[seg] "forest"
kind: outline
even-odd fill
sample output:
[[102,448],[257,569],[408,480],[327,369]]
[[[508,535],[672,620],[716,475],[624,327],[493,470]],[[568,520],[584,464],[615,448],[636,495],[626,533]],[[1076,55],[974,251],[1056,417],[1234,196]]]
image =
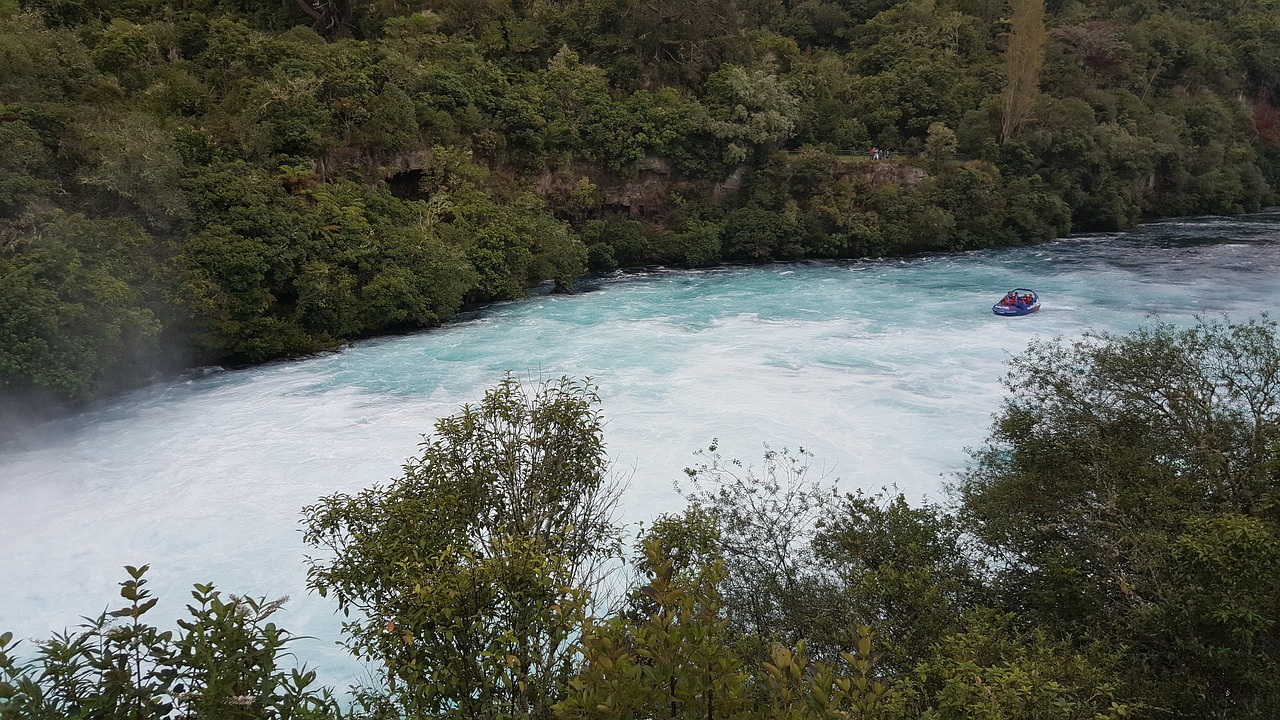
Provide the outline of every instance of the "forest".
[[1280,328],[1265,320],[1202,322],[1186,329],[1158,323],[1125,335],[1089,334],[1073,341],[1037,341],[1011,362],[1004,405],[942,502],[909,502],[892,488],[872,493],[841,488],[802,451],[767,450],[758,465],[721,457],[713,442],[678,483],[687,508],[628,529],[614,519],[625,477],[608,461],[603,410],[592,384],[567,378],[524,385],[509,376],[433,428],[399,478],[355,492],[323,496],[302,511],[310,590],[331,599],[344,618],[342,645],[369,668],[348,693],[319,686],[290,634],[270,619],[285,600],[228,594],[197,583],[176,626],[149,617],[155,604],[143,567],[127,567],[119,606],[40,641],[0,634],[0,719],[453,720],[1266,720],[1280,701]]
[[482,0],[0,0],[0,393],[6,406],[83,403],[186,367],[243,365],[342,347],[355,338],[435,326],[465,306],[520,297],[543,282],[567,292],[582,274],[649,265],[687,266],[938,252],[1039,242],[1068,232],[1122,228],[1151,217],[1248,212],[1273,201],[1280,182],[1280,17],[1274,0],[1211,2],[1204,0]]

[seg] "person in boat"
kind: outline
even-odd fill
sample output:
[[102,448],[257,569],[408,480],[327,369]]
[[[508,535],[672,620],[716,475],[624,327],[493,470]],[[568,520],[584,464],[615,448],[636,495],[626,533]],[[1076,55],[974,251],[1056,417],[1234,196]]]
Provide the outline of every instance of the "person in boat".
[[1031,294],[1026,294],[1021,297],[1022,304],[1029,306],[1033,303],[1034,299]]
[[1000,302],[1000,305],[1005,306],[1013,306],[1017,302],[1018,298],[1016,294],[1012,291],[1009,291]]

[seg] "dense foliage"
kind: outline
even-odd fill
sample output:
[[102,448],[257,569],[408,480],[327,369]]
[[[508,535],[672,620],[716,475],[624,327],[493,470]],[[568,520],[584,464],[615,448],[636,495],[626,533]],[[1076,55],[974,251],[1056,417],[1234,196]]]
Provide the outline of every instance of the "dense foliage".
[[1006,606],[1037,621],[1083,637],[1101,637],[1126,650],[1137,669],[1129,677],[1138,691],[1186,713],[1199,712],[1205,717],[1261,717],[1273,713],[1280,696],[1280,466],[1280,340],[1273,322],[1235,325],[1205,324],[1184,332],[1160,325],[1125,337],[1089,336],[1073,344],[1035,343],[1014,364],[1019,378],[976,467],[958,483],[964,518],[998,562],[993,583]]
[[[692,265],[949,250],[1038,241],[1070,230],[1127,226],[1148,215],[1245,212],[1271,199],[1280,174],[1280,21],[1273,0],[1246,3],[989,0],[710,0],[580,0],[464,2],[460,0],[188,0],[0,0],[0,394],[81,401],[139,381],[158,369],[201,363],[248,363],[335,346],[358,336],[434,325],[467,303],[517,297],[547,279],[566,289],[584,271],[652,263]],[[872,146],[892,151],[891,160],[870,160]]]
[[195,585],[187,618],[176,621],[180,631],[162,630],[143,618],[159,601],[145,588],[147,567],[126,567],[130,579],[121,583],[120,596],[129,602],[39,644],[37,658],[23,665],[12,654],[16,644],[11,633],[0,634],[0,718],[7,720],[65,720],[71,718],[110,718],[114,720],[144,720],[173,717],[237,720],[294,720],[330,718],[339,712],[339,705],[327,689],[314,687],[315,671],[280,668],[291,635],[268,620],[288,598],[224,597],[210,585]]
[[[1012,362],[1009,396],[986,443],[951,489],[955,506],[910,505],[899,494],[840,494],[831,480],[810,475],[808,454],[767,451],[759,468],[721,459],[712,447],[683,484],[689,507],[645,527],[624,571],[595,390],[564,379],[529,391],[509,378],[459,414],[442,420],[400,479],[355,495],[329,496],[306,510],[307,540],[323,552],[311,563],[311,587],[338,597],[349,650],[370,664],[372,682],[354,692],[354,707],[341,708],[304,673],[278,670],[277,656],[289,636],[265,621],[277,604],[220,595],[201,585],[177,636],[139,621],[152,605],[139,569],[121,587],[128,606],[37,646],[36,658],[19,661],[10,636],[0,637],[0,718],[135,717],[589,718],[778,720],[1035,718],[1046,720],[1161,718],[1256,720],[1273,717],[1280,691],[1280,328],[1266,319],[1239,324],[1204,322],[1187,330],[1159,324],[1125,336],[1089,335],[1076,342],[1038,342]],[[604,577],[632,581],[605,589]]]
[[345,624],[352,653],[374,663],[387,690],[362,694],[391,717],[548,716],[573,671],[582,614],[619,551],[619,529],[611,517],[620,489],[608,473],[597,401],[593,389],[564,380],[528,393],[510,376],[475,405],[437,423],[437,433],[425,443],[423,455],[407,464],[405,475],[389,486],[327,497],[305,510],[308,543],[328,551],[312,563],[309,583],[323,595],[333,592],[344,612],[357,611],[357,619]]

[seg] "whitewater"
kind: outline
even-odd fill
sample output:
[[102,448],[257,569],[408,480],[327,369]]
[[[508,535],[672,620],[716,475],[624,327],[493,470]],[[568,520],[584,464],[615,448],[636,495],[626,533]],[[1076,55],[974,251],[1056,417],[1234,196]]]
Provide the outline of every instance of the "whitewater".
[[[148,618],[166,625],[182,614],[192,582],[211,582],[226,593],[292,597],[279,623],[307,637],[292,648],[330,683],[345,688],[361,671],[335,644],[340,632],[333,602],[307,593],[299,509],[323,495],[351,491],[394,477],[436,420],[477,399],[508,371],[528,381],[565,375],[590,379],[600,387],[610,457],[629,481],[621,516],[632,525],[684,506],[672,484],[715,437],[723,456],[758,462],[764,445],[807,449],[817,466],[847,489],[895,487],[912,499],[945,500],[944,485],[967,461],[966,449],[981,444],[1004,395],[1001,381],[1010,358],[1035,338],[1076,337],[1089,330],[1123,333],[1158,319],[1186,326],[1199,314],[1245,320],[1280,304],[1280,212],[1157,223],[1124,233],[1075,237],[1033,247],[873,261],[630,273],[584,281],[575,295],[543,295],[473,311],[437,330],[358,343],[342,352],[237,371],[210,371],[153,386],[0,443],[0,629],[39,639],[117,603],[123,565],[151,564],[150,587],[162,600]],[[990,305],[1014,285],[1038,289],[1044,310],[1024,318],[996,318]]]

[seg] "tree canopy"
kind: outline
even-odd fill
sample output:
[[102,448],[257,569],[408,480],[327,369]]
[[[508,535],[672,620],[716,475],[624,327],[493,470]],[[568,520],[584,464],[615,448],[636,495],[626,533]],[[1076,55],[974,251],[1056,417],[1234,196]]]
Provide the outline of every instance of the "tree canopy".
[[370,704],[400,717],[549,717],[571,673],[581,621],[620,551],[620,529],[612,519],[620,487],[608,468],[595,392],[590,386],[563,379],[528,390],[509,376],[476,404],[436,423],[436,433],[425,440],[422,455],[406,464],[405,475],[388,486],[371,488],[354,496],[332,495],[305,510],[308,543],[326,552],[311,562],[310,585],[324,596],[332,592],[344,613],[357,615],[346,626],[351,652],[375,666],[384,686],[366,691]]

